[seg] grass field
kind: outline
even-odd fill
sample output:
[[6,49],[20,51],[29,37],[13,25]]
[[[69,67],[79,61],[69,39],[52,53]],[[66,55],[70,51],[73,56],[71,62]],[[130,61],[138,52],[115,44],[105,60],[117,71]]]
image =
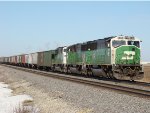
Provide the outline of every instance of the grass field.
[[145,65],[144,68],[144,78],[141,80],[139,81],[146,82],[150,83],[150,65]]

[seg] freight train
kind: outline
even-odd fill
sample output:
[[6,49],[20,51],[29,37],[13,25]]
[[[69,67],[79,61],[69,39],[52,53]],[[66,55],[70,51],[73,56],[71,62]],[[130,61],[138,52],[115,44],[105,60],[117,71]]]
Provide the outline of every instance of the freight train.
[[3,63],[20,66],[31,68],[49,70],[53,71],[57,71],[65,73],[75,73],[80,74],[84,76],[95,76],[108,78],[122,80],[135,80],[142,79],[144,76],[143,67],[140,63],[141,57],[141,50],[140,45],[141,41],[135,37],[131,36],[113,36],[111,37],[107,37],[107,38],[90,41],[82,43],[78,43],[67,47],[66,46],[62,47],[58,47],[57,49],[53,50],[39,52],[27,54],[18,55],[9,57],[2,57],[0,58],[0,62]]

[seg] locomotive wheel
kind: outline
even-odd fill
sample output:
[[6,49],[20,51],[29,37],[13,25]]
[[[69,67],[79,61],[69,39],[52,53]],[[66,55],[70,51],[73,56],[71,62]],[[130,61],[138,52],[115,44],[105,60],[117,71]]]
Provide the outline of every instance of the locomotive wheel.
[[87,77],[88,75],[88,74],[87,70],[82,70],[81,75],[82,73],[82,75]]
[[71,74],[70,68],[68,68],[67,73],[70,74]]
[[66,73],[67,73],[67,69],[68,68],[64,67],[63,72]]
[[114,72],[110,71],[108,73],[110,78],[114,78],[113,73]]
[[89,76],[92,76],[93,75],[92,71],[89,70],[88,73]]

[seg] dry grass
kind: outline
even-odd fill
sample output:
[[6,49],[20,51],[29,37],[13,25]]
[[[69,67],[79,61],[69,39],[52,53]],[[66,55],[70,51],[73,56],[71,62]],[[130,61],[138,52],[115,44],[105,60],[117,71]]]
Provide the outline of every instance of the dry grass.
[[150,83],[150,66],[144,66],[144,78],[141,80],[139,81],[146,82]]
[[0,82],[6,82],[7,81],[7,77],[1,76],[0,77]]
[[14,109],[13,112],[14,113],[41,113],[38,111],[40,110],[32,106],[23,106],[19,105],[19,107]]

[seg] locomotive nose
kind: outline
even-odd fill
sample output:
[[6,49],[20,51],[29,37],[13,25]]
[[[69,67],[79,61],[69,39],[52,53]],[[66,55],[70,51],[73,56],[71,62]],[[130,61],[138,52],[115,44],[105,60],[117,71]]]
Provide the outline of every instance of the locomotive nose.
[[140,60],[140,51],[137,47],[133,46],[122,46],[116,49],[116,64],[139,64]]

